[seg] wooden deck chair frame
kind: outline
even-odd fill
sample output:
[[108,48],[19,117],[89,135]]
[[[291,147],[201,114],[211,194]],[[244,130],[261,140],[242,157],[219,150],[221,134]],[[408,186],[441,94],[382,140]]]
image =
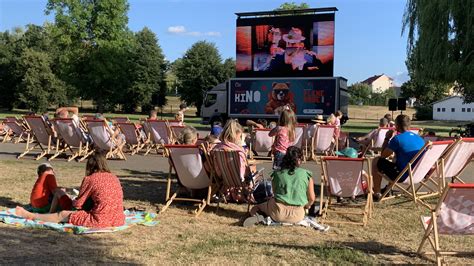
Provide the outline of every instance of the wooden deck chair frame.
[[[250,143],[250,153],[251,159],[268,159],[273,160],[272,150],[271,149],[272,146],[274,141],[274,137],[272,137],[268,136],[268,134],[271,130],[272,129],[262,128],[253,128],[253,130],[252,135],[253,133],[252,139]],[[257,145],[258,141],[262,141],[263,145]],[[263,150],[260,150],[260,146],[267,149]]]
[[185,129],[185,126],[181,125],[169,125],[170,141],[173,144],[178,144],[179,142],[179,137],[184,129]]
[[[461,149],[470,149],[466,144],[474,146],[474,138],[461,138],[456,140],[452,147],[440,160],[440,166],[438,176],[441,178],[440,183],[440,190],[444,189],[445,183],[446,185],[448,181],[446,179],[450,178],[452,183],[456,182],[465,183],[460,177],[460,176],[468,165],[474,160],[474,152],[471,152],[470,158],[468,155],[469,151],[465,151]],[[458,165],[453,165],[454,163],[458,163]],[[461,156],[458,154],[461,153]]]
[[[446,186],[443,191],[435,208],[431,209],[430,213],[430,217],[421,217],[421,223],[424,230],[424,235],[417,251],[418,254],[423,255],[435,255],[437,265],[442,265],[445,255],[467,255],[474,256],[474,251],[450,251],[442,250],[440,246],[440,234],[452,235],[456,234],[465,235],[474,235],[473,224],[462,229],[444,228],[442,216],[444,215],[442,208],[446,208],[447,199],[451,200],[448,196],[456,192],[469,190],[474,196],[474,183],[467,184],[451,183]],[[471,220],[474,220],[473,205],[474,201],[470,200],[472,206],[466,205],[467,200],[462,199],[455,202],[456,205],[465,208],[462,210],[469,210],[469,206],[471,213],[463,213],[466,215],[470,216]],[[423,248],[427,240],[433,250],[428,252],[422,252]],[[447,214],[449,220],[459,221],[458,219],[454,219],[451,215]],[[461,200],[463,204],[459,204]],[[438,223],[441,222],[441,227]]]
[[112,120],[114,124],[123,123],[130,123],[130,122],[129,118],[124,116],[125,117],[114,117],[110,119]]
[[[434,180],[428,176],[429,172],[432,167],[438,167],[437,162],[444,152],[448,149],[450,145],[453,145],[453,141],[441,141],[437,142],[427,142],[410,161],[407,165],[393,181],[383,174],[382,175],[389,183],[388,187],[382,196],[381,201],[383,201],[404,195],[413,200],[415,204],[419,204],[429,208],[429,206],[423,199],[439,195],[439,184]],[[416,172],[421,164],[420,160],[422,160],[426,157],[430,160],[434,160],[433,164],[427,168],[426,166],[419,171],[423,174],[423,178],[418,182],[414,183],[414,176],[419,174]],[[443,151],[436,156],[429,153],[433,146],[444,145],[445,147]],[[391,196],[387,195],[396,187],[402,191],[401,195]],[[404,182],[398,183],[398,181],[406,174],[408,175]],[[420,188],[426,188],[429,192],[420,192]],[[428,182],[431,182],[434,187],[430,186]],[[404,185],[408,185],[405,188]],[[428,154],[432,156],[427,156]]]
[[[329,223],[333,223],[352,224],[366,226],[372,216],[373,210],[374,209],[372,183],[373,185],[371,170],[371,160],[364,158],[348,158],[334,157],[322,157],[321,162],[322,171],[320,197],[320,211],[323,221]],[[355,171],[347,173],[356,175],[359,172],[360,183],[357,183],[361,187],[357,188],[351,186],[350,189],[359,190],[357,194],[364,193],[364,189],[362,185],[364,169],[365,164],[367,167],[367,172],[368,180],[366,180],[368,193],[366,195],[366,200],[364,204],[360,204],[342,205],[346,208],[358,208],[363,210],[361,211],[346,211],[332,210],[331,207],[335,207],[342,204],[333,204],[333,198],[338,196],[332,193],[333,186],[332,188],[329,175],[331,175],[328,165],[328,163],[333,164],[333,163],[340,164],[354,164],[355,167],[359,163],[361,168],[353,169]],[[358,215],[362,215],[362,222],[333,220],[328,220],[328,216],[329,212],[353,216]]]
[[[203,164],[201,166],[203,168],[198,171],[202,178],[208,178],[209,180],[207,188],[206,198],[202,199],[187,198],[183,197],[178,197],[178,194],[181,190],[186,188],[186,182],[181,175],[183,175],[186,170],[181,166],[176,167],[176,158],[173,151],[175,149],[190,150],[194,150],[196,157],[201,161],[201,156],[199,152],[200,146],[196,145],[164,145],[164,149],[166,150],[166,153],[169,157],[169,173],[167,178],[166,203],[164,207],[160,210],[160,214],[161,213],[165,212],[167,208],[171,205],[173,201],[185,201],[199,203],[198,207],[195,211],[195,217],[198,217],[207,205],[210,205],[210,201],[212,194],[212,177],[207,174]],[[171,191],[172,173],[174,169],[176,177],[183,185],[183,187],[179,187],[176,192],[171,195]],[[205,186],[201,186],[193,189],[201,189],[206,188]],[[188,166],[193,167],[198,166],[195,164],[191,164]],[[206,156],[206,160],[209,160],[206,153],[203,154]]]
[[15,118],[10,117],[8,118],[7,118],[3,121],[4,125],[8,126],[9,129],[5,133],[2,143],[6,143],[6,142],[11,140],[12,142],[16,144],[22,141],[26,141],[25,136],[28,137],[28,130],[29,129],[25,128],[24,124],[19,121]]
[[146,143],[141,140],[139,131],[135,124],[130,122],[117,122],[116,125],[119,128],[121,132],[125,137],[126,146],[127,146],[130,151],[131,155],[137,154],[143,149],[146,144]]
[[[245,182],[241,180],[240,165],[240,156],[238,151],[220,150],[211,150],[210,153],[211,163],[211,167],[212,171],[211,173],[212,179],[221,197],[224,196],[224,191],[229,188],[235,187],[239,187],[245,190],[249,186]],[[247,190],[243,193],[246,194],[247,205],[247,212],[251,211],[250,210],[250,206],[252,203],[252,190]],[[222,158],[218,158],[217,153],[222,153]],[[230,176],[225,175],[224,170],[225,169]],[[255,183],[253,180],[251,186],[255,187]],[[219,209],[219,201],[216,208]],[[225,165],[222,165],[221,162],[225,162]]]
[[[27,125],[29,129],[28,134],[26,145],[24,152],[17,156],[17,160],[23,157],[38,147],[42,150],[36,157],[35,160],[38,160],[42,158],[47,155],[53,155],[47,160],[52,160],[62,152],[66,149],[63,148],[59,149],[59,142],[54,136],[53,130],[51,128],[44,120],[42,116],[24,116],[24,120]],[[56,151],[53,154],[52,151]]]
[[[62,139],[64,146],[65,144],[65,149],[69,149],[71,153],[67,160],[69,162],[79,157],[83,157],[77,161],[81,162],[90,156],[94,151],[89,143],[85,138],[82,133],[81,129],[74,122],[72,118],[57,118],[52,120],[53,124],[54,124],[59,137]],[[59,124],[61,123],[67,124],[72,128],[73,136],[68,136],[66,131],[65,133]]]
[[[86,122],[89,134],[94,142],[94,149],[96,150],[107,151],[106,156],[105,154],[106,159],[113,158],[117,155],[119,159],[127,160],[127,159],[123,151],[123,149],[125,142],[121,144],[117,143],[116,139],[113,137],[113,133],[109,127],[104,120],[100,119],[95,119],[93,120],[87,120]],[[104,129],[107,134],[108,141],[106,141],[111,143],[111,145],[106,145],[108,146],[107,150],[105,147],[98,147],[98,143],[99,139],[95,134],[92,125],[94,123],[100,124]]]
[[314,161],[318,161],[317,153],[316,150],[319,145],[320,142],[319,138],[319,134],[321,134],[323,130],[328,129],[326,130],[332,131],[331,137],[327,137],[328,139],[331,138],[331,143],[328,145],[324,145],[328,147],[321,151],[322,156],[324,156],[335,155],[334,150],[335,148],[337,151],[337,141],[334,141],[334,133],[336,130],[336,126],[328,125],[319,125],[315,131],[314,134],[312,141],[311,150],[311,157]]
[[[159,150],[165,145],[171,144],[170,140],[171,140],[169,125],[167,120],[153,120],[147,119],[144,124],[144,128],[147,135],[148,143],[145,154],[143,155],[147,155],[154,149],[159,155]],[[160,139],[157,139],[157,135],[153,132],[158,132]],[[160,134],[166,134],[165,139],[167,140],[163,140],[163,136]]]

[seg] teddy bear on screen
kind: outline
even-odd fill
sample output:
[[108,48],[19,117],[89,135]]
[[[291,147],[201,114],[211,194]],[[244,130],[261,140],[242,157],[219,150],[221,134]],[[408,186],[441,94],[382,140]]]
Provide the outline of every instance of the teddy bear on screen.
[[265,107],[265,114],[279,114],[286,108],[291,108],[296,114],[296,107],[293,101],[293,98],[289,88],[290,88],[290,82],[282,83],[274,82],[272,85],[272,91],[270,95],[269,100]]

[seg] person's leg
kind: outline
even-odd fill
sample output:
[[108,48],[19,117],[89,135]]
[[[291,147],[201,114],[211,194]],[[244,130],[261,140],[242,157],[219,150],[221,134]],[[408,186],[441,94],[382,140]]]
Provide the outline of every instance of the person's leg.
[[380,158],[381,157],[378,157],[373,160],[372,165],[373,183],[374,183],[373,186],[374,193],[379,193],[381,192],[381,188],[382,176],[378,168],[378,162]]
[[22,217],[28,219],[40,220],[46,222],[58,223],[63,222],[68,222],[70,215],[75,212],[73,211],[62,211],[58,213],[42,214],[38,214],[32,213],[24,209],[23,207],[17,206],[15,212],[16,216]]

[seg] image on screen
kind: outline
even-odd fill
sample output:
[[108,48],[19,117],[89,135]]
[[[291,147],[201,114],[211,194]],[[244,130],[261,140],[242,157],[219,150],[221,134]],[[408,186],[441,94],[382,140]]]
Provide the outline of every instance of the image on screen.
[[295,77],[299,76],[308,77],[331,77],[333,73],[334,49],[334,14],[317,15],[289,16],[264,18],[237,19],[236,73],[238,77],[269,77],[282,76]]

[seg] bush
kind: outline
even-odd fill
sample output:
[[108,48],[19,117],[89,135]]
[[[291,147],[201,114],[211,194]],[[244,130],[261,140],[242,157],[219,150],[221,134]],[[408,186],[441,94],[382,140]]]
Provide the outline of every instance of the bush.
[[422,105],[424,106],[415,106],[416,113],[414,115],[413,120],[432,120],[433,118],[433,112],[432,105],[427,105],[429,106]]

